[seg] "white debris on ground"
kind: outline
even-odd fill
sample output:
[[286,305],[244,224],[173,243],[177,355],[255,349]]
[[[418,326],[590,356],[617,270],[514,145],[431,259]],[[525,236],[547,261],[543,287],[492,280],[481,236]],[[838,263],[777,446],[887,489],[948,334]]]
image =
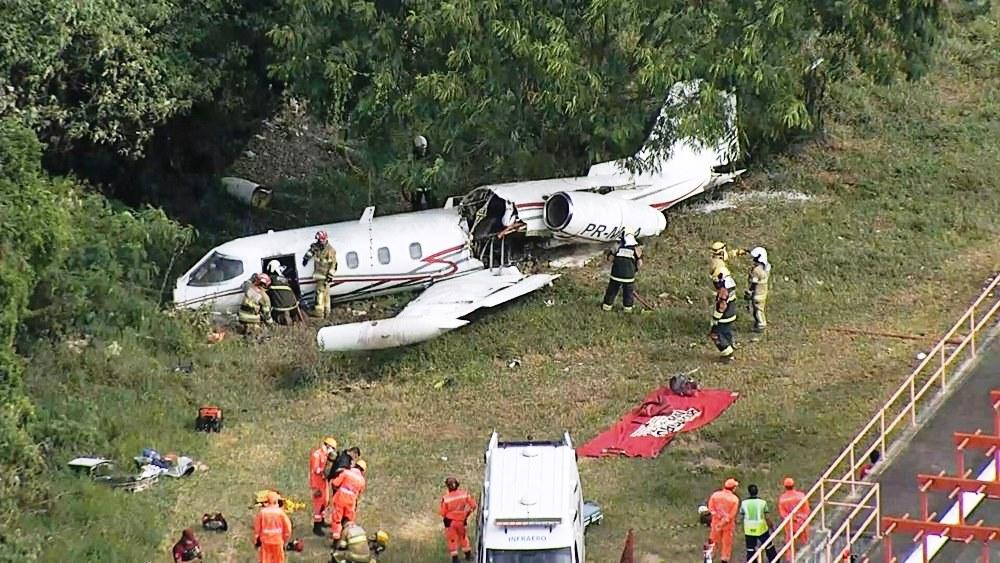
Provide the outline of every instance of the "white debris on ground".
[[754,192],[727,192],[721,199],[690,206],[687,211],[699,214],[705,214],[727,209],[732,209],[744,207],[751,207],[755,204],[764,204],[775,201],[782,202],[805,202],[815,200],[814,196],[800,192],[792,191],[758,191]]
[[556,269],[567,268],[580,268],[586,266],[589,262],[603,253],[604,249],[590,245],[584,245],[568,255],[556,257],[549,260],[549,266]]

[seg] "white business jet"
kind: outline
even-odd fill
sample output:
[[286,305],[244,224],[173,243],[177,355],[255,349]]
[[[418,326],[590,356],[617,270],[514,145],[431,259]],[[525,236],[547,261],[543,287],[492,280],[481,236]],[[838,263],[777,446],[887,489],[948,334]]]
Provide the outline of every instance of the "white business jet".
[[[373,350],[423,342],[469,323],[464,317],[477,310],[493,307],[551,284],[558,274],[524,274],[513,264],[518,258],[513,249],[532,245],[543,247],[574,243],[604,243],[616,241],[626,231],[644,238],[658,235],[666,228],[666,209],[714,187],[728,183],[744,170],[716,171],[736,159],[735,98],[730,97],[731,123],[726,137],[709,147],[689,140],[679,140],[655,172],[636,174],[626,171],[622,160],[593,165],[586,176],[480,186],[459,200],[450,197],[443,208],[376,217],[372,206],[357,220],[269,233],[236,239],[215,248],[177,280],[173,298],[177,307],[195,308],[206,306],[219,313],[234,313],[241,303],[244,283],[272,260],[280,262],[296,291],[306,302],[316,295],[311,264],[301,268],[301,260],[318,230],[325,230],[337,253],[338,268],[330,283],[331,302],[338,303],[408,290],[424,290],[393,318],[323,327],[317,334],[318,346],[325,351]],[[681,94],[693,91],[689,83],[674,88],[665,109]],[[636,157],[651,158],[645,145]]]

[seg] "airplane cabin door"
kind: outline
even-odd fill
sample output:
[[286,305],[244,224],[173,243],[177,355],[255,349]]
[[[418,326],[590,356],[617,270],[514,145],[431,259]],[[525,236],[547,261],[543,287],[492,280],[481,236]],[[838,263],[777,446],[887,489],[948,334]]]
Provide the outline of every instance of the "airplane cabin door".
[[267,266],[272,260],[277,260],[283,268],[283,274],[289,281],[291,287],[297,298],[301,300],[301,292],[299,282],[299,278],[297,270],[297,266],[294,253],[293,254],[280,255],[267,257],[261,260],[261,272],[268,273]]

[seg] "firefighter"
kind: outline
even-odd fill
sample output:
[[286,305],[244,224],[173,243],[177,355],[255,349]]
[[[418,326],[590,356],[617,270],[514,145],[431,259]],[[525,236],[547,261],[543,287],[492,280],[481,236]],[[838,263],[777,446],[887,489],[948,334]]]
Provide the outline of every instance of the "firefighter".
[[709,336],[716,346],[723,361],[732,361],[734,352],[734,342],[733,325],[736,319],[736,306],[735,283],[731,276],[720,274],[716,281],[716,297],[713,311]]
[[324,474],[324,468],[331,453],[336,456],[337,450],[337,441],[332,437],[326,437],[321,444],[310,452],[309,463],[309,484],[312,494],[313,516],[313,534],[320,536],[326,535],[323,528],[326,524],[326,515],[330,498],[329,483]]
[[[432,208],[437,207],[437,202],[429,185],[427,185],[423,175],[427,165],[428,160],[428,141],[426,137],[422,135],[418,135],[414,138],[412,154],[413,160],[420,167],[419,171],[420,177],[417,181],[417,189],[411,194],[407,193],[404,189],[403,196],[410,204],[412,211],[419,211]],[[435,159],[435,167],[438,163],[438,159]]]
[[331,524],[331,538],[336,541],[340,540],[344,520],[350,523],[356,521],[356,512],[358,499],[366,487],[366,480],[365,476],[367,465],[366,461],[358,459],[353,468],[343,471],[333,480],[332,484],[336,490],[333,499],[333,516]]
[[767,325],[765,311],[768,292],[768,282],[771,270],[766,249],[758,246],[748,252],[754,262],[748,274],[748,288],[744,294],[744,298],[750,302],[754,323],[752,330],[756,333],[763,333]]
[[258,332],[262,322],[269,325],[273,323],[270,300],[267,294],[267,289],[271,283],[270,277],[266,274],[254,274],[251,278],[250,283],[244,285],[245,293],[237,316],[244,334],[252,334]]
[[267,293],[271,302],[274,320],[283,325],[288,325],[298,319],[298,299],[290,284],[289,280],[283,276],[284,268],[277,260],[271,260],[268,264],[268,268],[272,281]]
[[283,563],[285,559],[284,549],[291,536],[292,530],[291,522],[288,516],[282,508],[278,506],[279,495],[273,491],[268,491],[266,498],[266,503],[256,515],[253,526],[254,534],[254,544],[258,551],[258,563]]
[[608,257],[614,257],[609,281],[602,305],[603,311],[611,311],[619,290],[622,290],[622,299],[625,312],[631,312],[633,308],[635,289],[635,277],[642,264],[642,250],[635,237],[631,232],[627,232],[622,236],[618,249],[608,252]]
[[467,561],[472,561],[472,551],[467,532],[467,525],[468,519],[477,509],[476,501],[469,493],[459,487],[459,481],[454,477],[448,477],[445,481],[447,490],[440,500],[439,514],[443,519],[446,540],[451,557],[453,563],[457,563],[459,559],[458,555],[460,547]]
[[710,273],[710,277],[714,285],[721,272],[725,276],[730,275],[728,268],[729,255],[726,243],[721,241],[717,241],[711,244]]
[[[789,560],[794,560],[795,552],[795,544],[804,545],[808,543],[808,529],[805,525],[805,521],[810,513],[810,507],[807,499],[799,510],[795,511],[796,506],[805,498],[805,494],[795,489],[795,481],[790,477],[786,477],[783,482],[784,490],[778,501],[779,514],[783,521],[794,511],[795,515],[785,529],[786,543],[793,543],[792,547],[787,551]],[[794,535],[801,530],[800,536]]]
[[708,503],[708,508],[712,516],[709,549],[713,556],[717,547],[720,549],[720,559],[722,563],[728,563],[731,559],[733,538],[735,530],[735,523],[740,503],[739,499],[734,492],[739,484],[735,479],[730,478],[725,481],[723,489],[714,492],[710,497]]
[[335,543],[332,558],[333,563],[376,563],[376,559],[372,556],[372,552],[379,553],[385,550],[388,544],[389,536],[384,530],[380,530],[372,536],[368,536],[363,528],[355,523],[351,523],[344,528],[342,539]]
[[327,232],[322,230],[315,233],[315,242],[311,244],[302,261],[302,265],[306,266],[310,260],[314,261],[313,279],[316,286],[316,304],[310,315],[315,317],[326,318],[330,311],[329,283],[337,269],[337,257],[335,249],[329,242]]

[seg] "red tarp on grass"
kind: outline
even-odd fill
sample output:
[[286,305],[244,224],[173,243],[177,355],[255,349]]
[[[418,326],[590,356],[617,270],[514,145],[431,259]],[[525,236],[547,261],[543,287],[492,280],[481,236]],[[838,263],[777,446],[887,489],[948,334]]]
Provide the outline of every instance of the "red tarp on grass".
[[680,396],[672,393],[669,387],[665,386],[656,390],[646,397],[643,403],[628,413],[612,427],[577,449],[579,455],[587,457],[618,456],[655,458],[677,433],[695,430],[711,422],[723,413],[738,397],[737,393],[719,389],[700,389],[691,397]]

